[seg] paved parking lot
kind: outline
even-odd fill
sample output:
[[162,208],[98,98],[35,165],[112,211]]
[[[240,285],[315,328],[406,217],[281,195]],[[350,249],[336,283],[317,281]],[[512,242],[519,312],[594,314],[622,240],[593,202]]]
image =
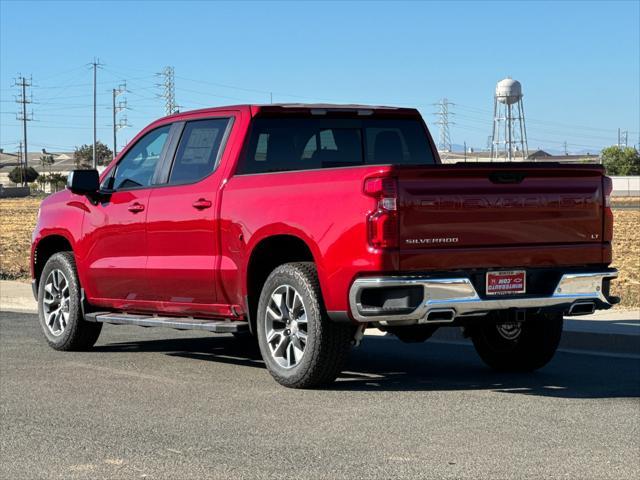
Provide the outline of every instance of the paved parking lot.
[[46,347],[34,314],[0,313],[0,368],[1,392],[0,478],[56,478],[392,478],[637,478],[640,473],[640,360],[560,352],[549,366],[534,375],[498,375],[486,369],[469,346],[438,343],[408,346],[390,338],[370,337],[352,355],[348,370],[333,387],[315,391],[288,391],[271,380],[254,348],[231,337],[170,330],[107,326],[94,352],[60,353]]

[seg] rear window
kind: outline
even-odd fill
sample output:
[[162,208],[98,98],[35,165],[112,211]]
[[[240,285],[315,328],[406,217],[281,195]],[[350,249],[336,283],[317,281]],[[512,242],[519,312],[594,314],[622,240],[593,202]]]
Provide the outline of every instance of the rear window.
[[258,118],[253,122],[247,150],[239,166],[239,173],[257,173],[383,164],[402,165],[422,165],[435,163],[423,124],[415,119],[360,119]]

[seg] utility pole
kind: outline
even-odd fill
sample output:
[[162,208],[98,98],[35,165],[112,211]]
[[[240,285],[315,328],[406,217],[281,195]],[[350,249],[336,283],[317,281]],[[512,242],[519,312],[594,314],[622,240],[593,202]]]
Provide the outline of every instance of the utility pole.
[[464,160],[465,164],[467,160],[467,150],[466,141],[464,141]]
[[566,157],[568,154],[568,148],[567,143],[565,140],[563,145],[564,147],[564,153]]
[[23,149],[23,142],[19,140],[19,152],[18,161],[20,168],[20,183],[24,185],[24,181],[25,173],[23,165]]
[[449,116],[454,114],[448,108],[456,104],[449,102],[447,98],[443,98],[442,100],[434,105],[438,107],[438,111],[433,113],[439,118],[436,124],[440,126],[440,130],[438,146],[438,150],[445,152],[451,152],[452,148],[452,144],[450,136],[449,126],[455,123],[449,120]]
[[157,96],[165,100],[165,115],[171,115],[178,112],[178,106],[176,105],[175,94],[175,74],[174,67],[170,66],[166,66],[163,70],[155,75],[163,77],[163,82],[155,85],[162,88],[162,93]]
[[23,140],[21,143],[21,152],[24,147],[24,153],[20,162],[21,182],[24,187],[26,184],[26,169],[28,166],[28,158],[27,154],[28,150],[27,145],[27,122],[33,120],[33,114],[30,116],[27,115],[27,104],[33,103],[32,97],[27,95],[27,88],[32,86],[32,78],[27,79],[26,77],[20,76],[15,82],[15,86],[21,88],[21,92],[15,101],[22,106],[21,111],[17,116],[17,120],[22,121],[23,125]]
[[112,112],[113,134],[113,146],[112,159],[115,159],[116,155],[117,144],[116,127],[116,105],[117,89],[113,88],[112,91]]
[[96,150],[97,142],[97,72],[98,68],[101,68],[103,64],[100,63],[99,59],[95,58],[91,65],[93,69],[93,161],[92,159],[93,168],[96,169],[97,167],[97,154]]
[[117,155],[117,132],[120,128],[124,128],[124,126],[128,126],[126,118],[127,117],[123,118],[124,122],[124,125],[121,125],[122,121],[118,123],[116,120],[117,118],[117,114],[122,111],[127,109],[127,102],[126,98],[121,101],[116,105],[116,97],[123,94],[127,93],[126,80],[123,83],[119,85],[117,89],[116,88],[112,89],[112,99],[113,133],[113,160]]

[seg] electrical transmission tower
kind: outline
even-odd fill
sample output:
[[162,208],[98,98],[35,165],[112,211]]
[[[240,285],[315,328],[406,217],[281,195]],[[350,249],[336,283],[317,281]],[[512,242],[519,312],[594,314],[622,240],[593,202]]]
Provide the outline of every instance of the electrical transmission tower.
[[450,107],[456,104],[449,102],[447,98],[443,98],[442,100],[434,105],[438,107],[438,111],[433,113],[439,118],[436,123],[439,127],[439,135],[438,150],[441,152],[445,152],[445,158],[447,153],[452,151],[452,144],[450,134],[449,126],[454,124],[454,122],[450,121],[449,116],[455,115],[450,111]]
[[117,157],[117,131],[126,127],[130,127],[127,120],[126,114],[123,114],[119,119],[117,118],[118,114],[128,109],[127,101],[126,97],[116,103],[116,98],[127,93],[127,88],[126,81],[125,81],[116,88],[112,89],[112,107],[113,129],[113,158]]
[[628,131],[623,131],[620,129],[618,129],[618,147],[622,148],[623,147],[627,147],[628,145]]
[[165,115],[171,115],[178,112],[178,105],[176,105],[175,94],[175,76],[174,67],[168,66],[163,69],[164,70],[156,75],[162,77],[162,83],[155,84],[162,89],[162,93],[158,95],[165,100]]
[[23,153],[20,162],[21,177],[23,186],[26,186],[26,169],[28,166],[28,158],[27,154],[28,150],[27,145],[27,122],[32,121],[33,119],[33,111],[31,114],[27,114],[27,105],[33,103],[33,100],[30,92],[27,92],[27,88],[32,87],[32,77],[27,78],[23,76],[19,76],[15,81],[15,86],[20,87],[20,92],[16,98],[16,103],[21,104],[21,112],[17,114],[17,120],[22,122],[23,126],[23,134],[22,149]]

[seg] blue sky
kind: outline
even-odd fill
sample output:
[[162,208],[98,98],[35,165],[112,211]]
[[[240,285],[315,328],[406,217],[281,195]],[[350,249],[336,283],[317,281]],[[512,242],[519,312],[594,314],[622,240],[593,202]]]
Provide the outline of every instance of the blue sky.
[[629,130],[629,144],[640,142],[640,2],[380,2],[368,3],[238,2],[234,3],[150,1],[144,2],[24,2],[0,0],[0,145],[7,151],[14,151],[22,130],[15,117],[13,78],[19,73],[33,76],[34,120],[29,125],[29,150],[70,150],[75,145],[92,142],[92,74],[86,65],[96,57],[105,64],[98,76],[98,138],[111,145],[111,89],[127,79],[130,128],[119,131],[121,141],[132,138],[138,130],[165,112],[154,75],[166,65],[175,66],[177,102],[183,110],[216,105],[268,101],[272,91],[274,102],[313,101],[350,102],[418,106],[437,137],[433,103],[444,97],[455,103],[452,142],[484,147],[491,132],[492,98],[495,82],[508,75],[522,81],[530,148],[561,149],[566,140],[570,151],[594,151],[617,141],[617,129]]

